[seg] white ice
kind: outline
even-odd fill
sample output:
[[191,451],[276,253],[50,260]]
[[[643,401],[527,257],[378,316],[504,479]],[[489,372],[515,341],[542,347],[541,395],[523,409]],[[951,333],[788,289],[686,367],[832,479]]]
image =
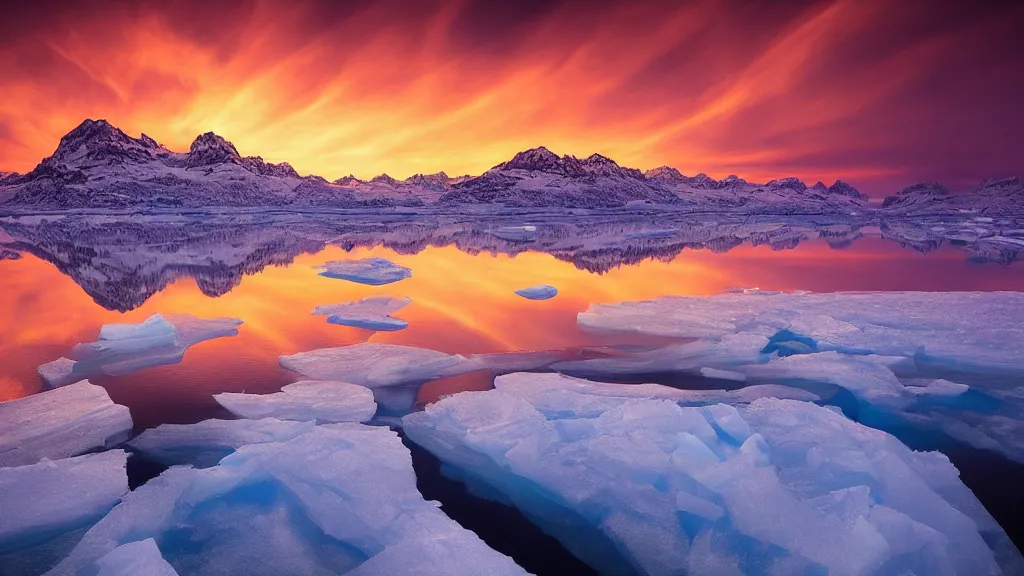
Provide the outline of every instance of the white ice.
[[508,226],[498,228],[492,231],[492,235],[505,240],[523,242],[533,241],[537,238],[538,230],[536,226],[530,225],[525,225],[521,226]]
[[126,470],[127,454],[121,449],[58,460],[46,460],[30,465],[0,468],[0,572],[11,573],[26,571],[38,573],[52,565],[69,547],[65,541],[104,516],[129,491]]
[[313,421],[320,423],[349,422],[366,422],[372,418],[376,410],[372,391],[365,387],[338,381],[301,381],[283,386],[280,392],[271,394],[222,393],[214,395],[215,400],[235,415],[244,418],[275,418],[284,420]]
[[98,341],[76,345],[68,356],[40,366],[37,371],[50,388],[66,385],[99,374],[120,375],[148,368],[180,362],[189,347],[206,340],[238,334],[237,326],[241,324],[242,320],[230,318],[203,319],[185,314],[162,315],[155,314],[139,324],[110,324],[102,326]]
[[549,285],[538,285],[514,291],[516,294],[524,298],[532,300],[547,300],[555,297],[558,292],[557,288]]
[[512,560],[496,552],[445,515],[435,503],[425,501],[417,490],[410,454],[395,432],[386,428],[347,423],[317,426],[292,440],[243,446],[212,468],[173,467],[133,491],[89,531],[66,559],[50,572],[51,576],[79,574],[121,545],[153,537],[163,557],[179,574],[234,575],[242,568],[251,575],[312,574],[387,574],[417,563],[430,562],[416,574],[525,575]]
[[94,450],[111,447],[125,440],[130,436],[133,425],[128,408],[112,402],[106,390],[87,381],[83,381],[23,398],[0,403],[0,466],[17,466],[36,463],[44,458],[55,459],[79,455]]
[[1024,463],[1024,397],[1008,393],[1024,375],[1024,293],[1006,292],[980,293],[771,293],[755,291],[704,297],[667,297],[652,301],[595,305],[579,315],[579,323],[586,329],[622,331],[700,340],[627,356],[558,364],[553,368],[575,375],[591,377],[666,371],[706,374],[707,369],[737,372],[750,384],[785,384],[822,394],[857,420],[901,434],[927,434],[944,442],[954,441],[999,453]]
[[496,391],[459,393],[402,418],[406,435],[447,463],[451,475],[516,508],[601,574],[840,574],[847,575],[930,574],[977,576],[1016,573],[1024,562],[1005,534],[958,478],[957,471],[942,454],[913,452],[889,434],[866,427],[825,408],[803,401],[761,398],[746,404],[685,407],[649,392],[649,397],[613,397],[611,385],[594,385],[563,377],[544,376],[536,388],[529,385],[535,374],[498,378]]
[[166,465],[188,464],[203,468],[215,465],[226,456],[242,446],[247,445],[288,440],[310,431],[315,424],[311,421],[289,421],[262,417],[258,419],[224,420],[211,419],[192,424],[165,424],[146,430],[128,443],[133,451],[151,460]]
[[163,558],[155,540],[148,538],[143,540],[131,542],[118,546],[95,562],[96,576],[179,576],[173,567]]
[[409,298],[398,298],[386,296],[370,296],[357,301],[317,306],[311,313],[320,316],[328,316],[329,323],[379,331],[397,331],[408,327],[408,323],[404,320],[390,316],[412,302]]
[[368,258],[359,260],[330,261],[316,268],[323,270],[318,274],[330,278],[341,279],[368,285],[382,285],[396,282],[411,277],[412,271],[408,268],[393,263],[385,259],[379,258]]

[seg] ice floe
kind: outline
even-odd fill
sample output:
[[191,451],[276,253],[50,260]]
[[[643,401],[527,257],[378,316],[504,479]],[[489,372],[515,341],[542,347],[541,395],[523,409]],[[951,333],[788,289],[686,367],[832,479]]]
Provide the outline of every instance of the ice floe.
[[97,576],[179,576],[173,567],[163,558],[155,541],[151,537],[143,540],[126,543],[119,546],[96,561],[95,566]]
[[530,386],[531,374],[499,377],[496,391],[459,393],[402,418],[407,436],[443,460],[448,475],[470,485],[475,492],[514,506],[601,574],[943,574],[974,575],[1018,573],[1024,562],[1006,535],[959,479],[956,469],[938,452],[913,452],[889,434],[865,426],[810,402],[760,397],[748,403],[683,407],[671,398],[679,391],[649,387],[641,399],[634,386],[621,386],[626,395],[616,398],[611,384],[588,387],[584,381],[545,375],[539,386]]
[[286,441],[312,430],[314,422],[287,421],[274,418],[231,420],[211,419],[192,424],[165,424],[146,430],[127,444],[134,452],[163,465],[175,465],[188,464],[203,468],[215,465],[222,459],[244,445]]
[[425,501],[417,490],[410,455],[395,432],[386,428],[347,423],[318,426],[291,440],[242,446],[214,467],[200,469],[177,465],[131,492],[111,512],[90,529],[70,554],[49,573],[53,575],[80,574],[122,545],[152,537],[163,558],[180,574],[237,574],[241,566],[247,574],[353,574],[526,575],[511,559],[491,549],[476,536],[447,517],[434,502]]
[[1005,292],[983,293],[772,293],[754,292],[703,297],[667,297],[653,301],[594,305],[578,317],[583,328],[699,339],[626,356],[557,364],[553,368],[575,375],[596,378],[659,372],[679,372],[706,375],[708,369],[740,374],[748,384],[783,384],[812,391],[857,420],[893,432],[910,443],[922,434],[997,452],[1024,463],[1024,398],[1011,393],[1024,374],[1024,293]]
[[367,342],[348,346],[321,349],[279,357],[280,366],[310,379],[343,381],[372,389],[378,405],[390,412],[400,412],[413,406],[419,385],[429,381],[479,371],[488,371],[496,373],[533,370],[551,365],[562,357],[562,352],[552,351],[499,353],[467,355],[450,354],[423,348],[382,343]]
[[395,264],[383,258],[367,258],[359,260],[329,261],[317,268],[322,270],[319,275],[331,278],[340,279],[368,285],[383,285],[395,282],[411,277],[412,273],[411,269]]
[[148,368],[180,362],[188,348],[202,341],[222,337],[237,335],[242,320],[231,318],[204,319],[184,314],[163,315],[155,314],[139,324],[110,324],[102,326],[97,342],[77,344],[68,356],[40,366],[37,371],[50,388],[59,387],[99,374],[120,375]]
[[365,422],[372,418],[376,410],[372,391],[365,387],[338,381],[301,381],[284,386],[279,393],[267,394],[223,393],[214,395],[215,400],[235,415],[244,418],[275,418],[284,420],[313,421],[320,423],[349,422]]
[[491,233],[495,236],[502,239],[514,242],[528,242],[536,240],[538,233],[537,227],[532,225],[525,225],[521,226],[507,226],[494,229]]
[[379,331],[397,331],[408,327],[408,323],[404,320],[391,317],[391,315],[411,303],[410,298],[398,298],[386,296],[370,296],[358,301],[317,306],[311,313],[320,316],[328,316],[328,323]]
[[127,454],[122,450],[111,451],[57,460],[46,460],[30,465],[0,468],[0,573],[9,574],[41,573],[54,564],[69,551],[80,531],[102,518],[129,491],[126,470]]
[[36,463],[44,458],[55,459],[79,455],[90,451],[111,447],[129,438],[133,424],[128,408],[112,402],[105,389],[83,380],[71,385],[18,399],[0,403],[0,466],[17,466]]
[[516,294],[524,298],[532,300],[547,300],[555,297],[558,292],[557,288],[549,285],[538,285],[514,291]]

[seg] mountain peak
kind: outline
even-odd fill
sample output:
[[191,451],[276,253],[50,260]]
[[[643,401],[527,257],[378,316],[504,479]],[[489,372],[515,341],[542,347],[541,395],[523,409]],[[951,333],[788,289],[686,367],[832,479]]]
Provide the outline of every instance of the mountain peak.
[[609,158],[598,153],[595,153],[583,160],[584,164],[595,164],[616,166],[617,168],[618,165],[615,161]]
[[828,187],[828,192],[832,194],[837,194],[846,196],[863,201],[868,201],[868,196],[862,193],[853,186],[848,183],[841,180],[836,180],[832,185]]
[[369,183],[383,184],[393,186],[398,184],[398,180],[385,173],[374,177],[370,179]]
[[223,163],[241,163],[241,157],[234,145],[222,137],[212,132],[207,132],[198,136],[193,142],[187,155],[186,166],[190,168],[200,167]]
[[661,166],[647,171],[644,174],[647,179],[658,180],[671,182],[684,180],[685,176],[680,171],[675,168],[667,166]]
[[561,158],[543,146],[535,147],[518,153],[510,160],[498,166],[497,168],[504,169],[518,169],[530,171],[558,171],[561,167]]

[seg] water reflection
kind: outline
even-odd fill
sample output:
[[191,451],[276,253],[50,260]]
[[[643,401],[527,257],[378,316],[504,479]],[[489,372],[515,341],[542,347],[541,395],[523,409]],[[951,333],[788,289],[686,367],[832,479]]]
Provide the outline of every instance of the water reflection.
[[[237,337],[201,343],[188,351],[180,364],[95,380],[109,389],[114,400],[129,405],[139,427],[222,415],[211,394],[226,391],[273,392],[297,377],[277,366],[278,355],[369,341],[409,345],[462,354],[532,350],[568,350],[627,344],[580,331],[575,316],[591,303],[653,298],[665,294],[712,294],[731,286],[759,286],[764,289],[853,290],[1024,290],[1024,267],[973,264],[964,261],[1012,263],[1024,247],[1015,234],[1024,227],[1012,222],[894,223],[813,218],[721,220],[694,218],[581,218],[574,220],[526,214],[515,220],[413,220],[398,214],[390,216],[276,215],[118,218],[95,216],[38,217],[0,220],[0,244],[7,260],[0,261],[0,316],[6,328],[0,336],[0,399],[14,398],[42,390],[36,367],[66,355],[76,343],[95,340],[102,323],[140,322],[154,313],[187,313],[202,317],[237,317],[246,321]],[[308,313],[316,306],[375,295],[412,298],[399,315],[410,324],[405,331],[385,333],[331,325]],[[387,286],[372,287],[318,276],[314,267],[328,260],[381,256],[413,270],[413,277]],[[422,387],[416,400],[423,403],[459,387],[486,387],[490,376],[475,374]],[[539,303],[517,297],[514,288],[545,283],[559,288],[559,297]],[[510,234],[508,227],[536,227]]]

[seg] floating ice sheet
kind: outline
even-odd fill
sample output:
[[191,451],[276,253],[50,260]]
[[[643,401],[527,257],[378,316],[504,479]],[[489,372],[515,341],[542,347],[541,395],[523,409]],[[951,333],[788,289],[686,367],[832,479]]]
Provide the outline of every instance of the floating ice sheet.
[[56,563],[57,559],[70,548],[66,540],[104,516],[129,491],[126,470],[127,455],[122,449],[15,467],[0,468],[0,570],[4,573],[39,573]]
[[322,271],[318,274],[330,278],[341,279],[368,285],[383,285],[395,282],[411,277],[412,273],[411,269],[395,264],[385,259],[379,258],[369,258],[360,260],[330,261],[319,267]]
[[386,296],[372,296],[353,302],[317,306],[311,313],[320,316],[328,316],[328,323],[379,331],[397,331],[408,327],[408,323],[404,320],[391,317],[391,315],[411,303],[410,298],[398,298]]
[[148,368],[180,362],[186,350],[197,343],[214,338],[237,335],[241,320],[231,318],[203,319],[184,314],[164,315],[156,314],[138,324],[110,324],[102,326],[97,342],[77,344],[67,357],[40,366],[37,371],[50,388],[59,387],[99,374],[120,375]]
[[516,294],[524,298],[532,300],[547,300],[555,297],[558,292],[557,288],[549,285],[538,285],[527,288],[515,290]]
[[247,574],[345,574],[355,569],[357,574],[385,574],[390,570],[429,561],[416,574],[462,574],[519,575],[526,573],[510,559],[494,551],[441,512],[436,503],[424,501],[417,489],[409,452],[390,429],[353,424],[321,425],[291,440],[243,446],[212,468],[173,467],[135,490],[90,530],[51,575],[72,575],[90,567],[119,546],[152,537],[166,561],[181,574],[236,574],[243,565]]
[[496,391],[459,393],[402,418],[407,436],[443,460],[452,476],[519,509],[531,520],[602,574],[842,574],[877,575],[898,573],[974,575],[1016,573],[1024,564],[1019,552],[958,477],[957,471],[942,454],[913,452],[890,435],[866,427],[825,408],[801,401],[761,398],[747,404],[688,407],[656,398],[614,397],[609,384],[587,389],[586,383],[562,377],[562,384],[546,375],[538,388],[529,387],[530,374],[498,379]]
[[146,430],[128,443],[132,450],[151,460],[166,465],[190,464],[197,467],[211,467],[243,445],[285,441],[310,431],[314,425],[313,421],[304,422],[288,421],[272,418],[257,419],[227,420],[211,419],[188,425],[165,424]]
[[0,466],[17,466],[35,463],[44,458],[55,459],[79,455],[94,450],[111,447],[125,440],[130,436],[133,424],[128,408],[114,403],[104,389],[85,380],[71,385],[22,398],[0,403]]
[[507,226],[498,228],[493,230],[492,234],[497,237],[506,240],[516,242],[528,242],[536,240],[538,233],[537,227],[532,225],[524,225],[522,226]]
[[112,550],[97,561],[95,565],[97,576],[179,576],[173,567],[164,560],[156,543],[151,537],[147,539],[123,544]]
[[366,422],[372,418],[376,410],[373,393],[366,387],[339,381],[301,381],[284,386],[279,393],[265,394],[222,393],[214,395],[215,400],[234,414],[243,418],[275,418],[284,420],[315,421],[319,423],[350,422]]

